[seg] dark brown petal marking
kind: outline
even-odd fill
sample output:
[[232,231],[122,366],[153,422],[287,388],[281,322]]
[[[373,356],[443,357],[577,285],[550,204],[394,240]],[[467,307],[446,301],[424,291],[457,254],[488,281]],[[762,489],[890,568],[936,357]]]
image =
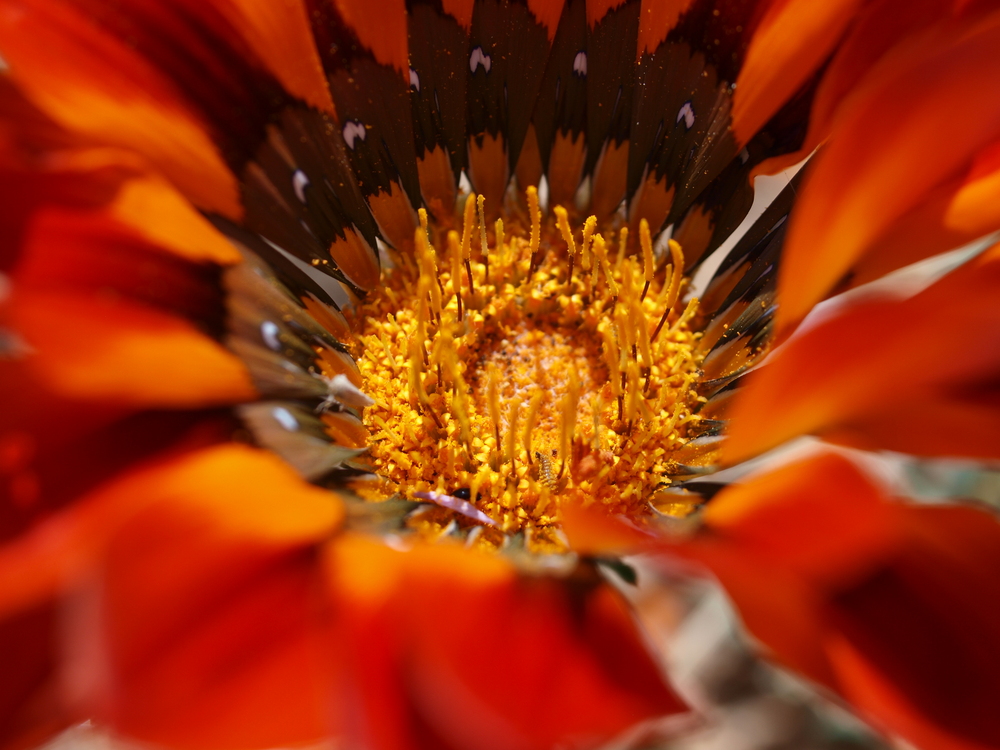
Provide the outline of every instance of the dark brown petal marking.
[[408,0],[410,66],[416,78],[409,88],[417,159],[424,159],[428,153],[438,148],[446,149],[456,183],[461,170],[469,168],[466,140],[466,92],[468,64],[469,34],[458,20],[444,11],[439,0]]
[[587,120],[587,79],[588,71],[586,13],[586,0],[570,0],[564,6],[540,88],[533,115],[533,122],[542,169],[549,179],[550,204],[560,203],[572,207],[572,199],[580,180],[586,146],[583,136]]
[[526,4],[517,0],[477,0],[474,7],[465,71],[467,78],[467,137],[471,154],[470,177],[477,191],[485,195],[487,210],[500,211],[507,180],[516,166],[529,126],[551,46],[546,27],[537,20]]
[[[363,195],[367,198],[373,195],[403,189],[413,210],[421,205],[421,194],[415,157],[415,145],[409,97],[410,83],[407,73],[378,60],[338,11],[332,0],[308,0],[309,17],[341,125],[341,135],[347,147],[346,152],[355,171]],[[386,7],[383,12],[396,13],[397,9]],[[398,27],[406,28],[401,18]],[[399,43],[406,45],[405,37]]]
[[636,68],[635,46],[639,28],[640,0],[630,0],[609,11],[594,24],[588,26],[587,45],[588,65],[587,82],[587,156],[584,173],[593,175],[593,209],[600,219],[605,219],[626,196],[625,170],[632,118],[632,107]]
[[667,216],[667,223],[678,222],[672,236],[682,244],[689,271],[721,245],[743,220],[752,206],[754,194],[751,176],[754,169],[766,159],[796,151],[801,147],[805,137],[809,113],[820,76],[818,73],[798,94],[785,105],[705,189],[681,220],[674,215]]
[[639,57],[633,110],[627,193],[634,209],[639,190],[661,190],[667,198],[656,206],[669,209],[661,216],[646,216],[654,227],[682,217],[697,197],[739,152],[731,127],[730,110],[733,84],[745,54],[756,3],[736,0],[723,1],[696,0],[677,20],[654,50],[644,50]]

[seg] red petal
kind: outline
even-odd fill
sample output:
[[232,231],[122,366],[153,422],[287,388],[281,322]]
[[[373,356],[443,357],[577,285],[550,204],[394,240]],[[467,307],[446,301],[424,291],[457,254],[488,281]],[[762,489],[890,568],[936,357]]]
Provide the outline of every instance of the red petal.
[[207,132],[205,122],[191,109],[178,88],[131,47],[93,25],[91,19],[61,3],[32,0],[6,0],[0,7],[0,42],[12,74],[32,101],[61,125],[100,144],[112,144],[144,154],[186,194],[204,208],[235,217],[240,215],[237,184]]
[[256,395],[244,364],[237,358],[190,323],[147,306],[93,293],[35,291],[23,290],[13,294],[7,312],[11,327],[20,334],[33,351],[24,362],[53,394],[75,399],[97,400],[128,406],[157,406],[194,407],[252,400]]
[[0,661],[4,666],[0,680],[0,746],[7,748],[36,748],[69,722],[70,718],[60,704],[54,678],[57,658],[56,639],[56,608],[49,602],[0,623]]
[[703,531],[675,548],[682,554],[702,561],[718,576],[738,606],[750,631],[781,661],[834,689],[880,726],[901,735],[921,748],[995,748],[1000,736],[994,709],[1000,697],[1000,652],[994,647],[1000,635],[1000,582],[994,574],[1000,564],[1000,525],[991,514],[967,507],[921,507],[890,501],[845,458],[828,453],[785,467],[724,491],[710,502]]
[[[260,543],[279,549],[296,548],[325,536],[339,523],[341,509],[334,495],[305,484],[291,468],[269,453],[232,444],[166,457],[134,468],[101,485],[0,549],[0,612],[10,612],[40,600],[79,580],[87,573],[117,530],[137,512],[150,506],[165,505],[200,515],[206,524],[227,522],[231,538],[254,534]],[[179,565],[179,560],[164,560],[164,566]],[[183,555],[183,544],[176,551]]]
[[730,436],[722,448],[725,462],[735,463],[803,434],[831,435],[870,448],[878,447],[928,455],[1000,456],[1000,435],[994,427],[1000,417],[1000,403],[996,391],[996,377],[1000,369],[1000,312],[994,302],[1000,283],[1000,252],[995,250],[908,300],[880,300],[855,305],[789,341],[766,366],[751,375],[733,406]]
[[780,0],[771,3],[753,34],[744,63],[737,77],[733,101],[732,128],[739,144],[746,144],[810,77],[828,57],[853,19],[862,0],[834,0],[818,3],[807,0]]
[[330,557],[331,584],[342,613],[340,636],[350,645],[350,681],[361,689],[345,708],[356,720],[357,741],[369,747],[534,748],[595,746],[640,720],[680,711],[681,707],[650,660],[620,597],[608,587],[591,581],[561,581],[544,577],[524,579],[506,560],[444,545],[420,548],[401,554],[367,539],[349,537],[337,543]]
[[793,212],[779,279],[778,330],[787,331],[838,284],[842,276],[866,253],[878,251],[877,239],[937,187],[966,171],[982,149],[995,141],[1000,130],[1000,98],[981,96],[1000,79],[1000,58],[995,53],[1000,40],[1000,14],[995,13],[975,22],[937,27],[888,56],[867,77],[838,114],[833,137],[815,161]]

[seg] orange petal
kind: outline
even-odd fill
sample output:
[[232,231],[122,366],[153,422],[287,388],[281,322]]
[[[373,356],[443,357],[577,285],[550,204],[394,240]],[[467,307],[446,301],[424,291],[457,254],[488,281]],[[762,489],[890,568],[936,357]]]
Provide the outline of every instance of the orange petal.
[[876,241],[878,251],[862,256],[851,270],[849,288],[877,279],[894,270],[939,253],[944,249],[960,247],[990,233],[1000,226],[1000,143],[994,143],[976,155],[969,170],[959,178],[947,181],[928,193],[924,199],[893,225]]
[[891,501],[844,458],[825,453],[725,490],[710,502],[703,531],[675,549],[708,565],[734,598],[749,629],[777,659],[836,690],[879,726],[925,748],[994,748],[1000,736],[994,710],[1000,691],[996,678],[1000,654],[994,646],[1000,633],[1000,583],[994,573],[1000,563],[1000,526],[990,514],[973,508],[915,506]]
[[236,181],[206,131],[206,124],[191,110],[174,84],[145,60],[139,52],[92,25],[90,18],[60,3],[31,0],[5,0],[0,7],[0,43],[12,74],[32,101],[61,125],[100,144],[114,145],[142,153],[188,196],[203,208],[235,218],[241,216]]
[[[150,507],[162,509],[147,512],[164,514],[163,507],[180,516],[199,518],[203,529],[224,529],[230,542],[243,544],[246,549],[296,550],[333,532],[343,515],[337,497],[303,482],[289,466],[268,452],[232,444],[167,457],[138,466],[103,484],[0,549],[0,612],[12,612],[44,599],[85,577],[115,534],[129,518]],[[162,571],[186,569],[195,562],[182,559],[190,546],[180,541],[175,546],[176,555],[161,560]]]
[[[120,528],[103,554],[97,603],[108,644],[104,655],[105,685],[83,674],[73,688],[97,698],[96,710],[120,732],[139,739],[177,748],[233,749],[286,746],[319,741],[333,733],[331,723],[329,649],[324,642],[320,584],[312,542],[333,530],[341,515],[336,496],[295,480],[286,466],[269,457],[242,448],[246,454],[169,480],[183,479],[182,492],[158,494]],[[100,659],[101,654],[88,654],[86,622],[69,636],[69,652]]]
[[350,681],[359,688],[345,706],[357,722],[358,739],[370,747],[534,748],[594,746],[640,720],[679,711],[680,703],[663,684],[660,673],[650,661],[619,596],[609,587],[593,582],[522,578],[506,560],[442,544],[399,553],[371,540],[350,536],[335,543],[329,558],[330,583],[341,608],[340,637],[349,644]]
[[227,265],[239,262],[240,255],[233,245],[222,235],[180,194],[170,185],[156,176],[149,174],[124,182],[109,209],[112,216],[135,230],[150,242],[189,260],[210,262]]
[[[694,0],[671,0],[667,2],[644,0],[640,13],[640,22],[636,48],[635,52],[637,59],[644,53],[653,54],[677,23],[682,14],[689,8]],[[591,28],[616,6],[621,5],[621,2],[587,2],[588,21]]]
[[766,162],[758,169],[758,173],[773,174],[801,161],[811,154],[829,135],[834,117],[841,103],[861,82],[868,71],[901,40],[919,33],[936,22],[941,22],[946,16],[948,3],[941,0],[876,0],[862,4],[823,74],[810,109],[807,134],[801,147],[793,153],[780,156]]
[[570,542],[570,548],[579,554],[600,555],[621,555],[634,554],[647,549],[655,543],[655,537],[637,527],[622,516],[612,516],[594,507],[584,507],[583,497],[574,497],[564,504],[562,510],[562,527]]
[[947,276],[913,298],[901,301],[881,299],[851,306],[840,314],[790,340],[761,370],[751,374],[732,407],[729,438],[722,448],[725,462],[736,463],[803,434],[852,434],[868,440],[865,446],[935,455],[1000,456],[1000,433],[990,427],[997,419],[996,375],[1000,370],[1000,350],[992,343],[1000,333],[1000,311],[994,303],[1000,284],[1000,252],[995,251]]
[[101,400],[124,405],[191,407],[242,402],[257,397],[248,373],[242,361],[184,320],[120,298],[85,292],[20,291],[12,296],[7,313],[12,326],[33,350],[26,362],[51,392],[70,398]]
[[313,107],[334,113],[334,106],[311,31],[305,5],[303,0],[224,0],[213,3],[233,26],[247,41],[258,56],[263,60],[289,93],[302,99]]
[[377,62],[394,68],[408,78],[409,71],[406,10],[403,0],[393,0],[376,4],[360,0],[333,0],[337,10],[345,23],[358,38],[361,43],[371,51]]
[[853,587],[832,597],[830,608],[837,634],[828,643],[829,658],[837,674],[841,693],[881,725],[901,735],[920,748],[937,749],[997,747],[1000,742],[1000,727],[995,710],[1000,693],[996,676],[1000,667],[1000,652],[994,647],[1000,634],[1000,586],[994,573],[1000,565],[1000,526],[990,514],[970,507],[917,507],[900,505],[893,508],[907,537],[893,560]]
[[1000,80],[1000,58],[994,53],[1000,41],[1000,14],[995,13],[972,23],[937,28],[885,58],[838,112],[834,136],[815,160],[793,212],[779,278],[778,332],[786,332],[835,286],[856,261],[867,252],[877,252],[876,240],[936,187],[965,171],[984,147],[994,142],[1000,129],[1000,99],[982,96],[982,91]]
[[240,256],[231,243],[212,226],[174,187],[151,171],[136,154],[105,148],[77,148],[45,152],[44,160],[28,165],[18,164],[19,170],[0,175],[0,181],[12,189],[16,185],[20,197],[22,218],[31,215],[37,206],[45,203],[70,205],[83,209],[102,209],[109,218],[127,226],[150,243],[188,260],[230,264],[239,261]]
[[709,502],[703,515],[707,531],[680,545],[677,551],[709,566],[732,598],[749,630],[788,666],[822,684],[833,685],[834,679],[820,644],[824,628],[822,601],[811,585],[812,581],[833,587],[851,579],[883,558],[894,533],[886,513],[873,503],[877,491],[846,460],[831,454],[785,467],[730,487]]
[[780,108],[809,78],[827,58],[854,17],[862,0],[834,0],[818,3],[807,0],[779,0],[770,5],[752,36],[743,65],[737,77],[732,110],[732,129],[739,144],[746,144]]

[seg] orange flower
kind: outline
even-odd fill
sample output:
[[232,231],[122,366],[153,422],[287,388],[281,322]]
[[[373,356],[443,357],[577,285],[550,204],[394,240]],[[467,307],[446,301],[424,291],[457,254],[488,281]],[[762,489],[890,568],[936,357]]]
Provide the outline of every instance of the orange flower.
[[[0,82],[4,246],[0,252],[0,659],[0,742],[25,747],[87,717],[135,739],[178,748],[259,748],[334,741],[365,748],[596,747],[637,724],[685,710],[592,552],[649,547],[704,561],[733,594],[749,627],[782,662],[849,700],[881,727],[931,747],[996,745],[988,714],[996,618],[984,601],[998,548],[995,521],[978,511],[922,509],[887,502],[847,465],[821,459],[727,491],[695,516],[700,531],[672,545],[655,518],[695,512],[702,499],[668,488],[806,433],[876,449],[994,458],[995,318],[989,304],[999,257],[994,251],[907,301],[876,299],[796,335],[768,362],[774,311],[783,337],[826,295],[997,229],[995,165],[1000,124],[996,85],[1000,17],[989,2],[852,0],[550,2],[297,0],[145,0],[114,8],[93,0],[0,0],[0,49],[10,69]],[[683,298],[690,276],[751,209],[753,177],[801,159],[822,144],[820,153],[729,254],[697,301]],[[941,694],[933,683],[970,675],[977,691]],[[954,644],[917,669],[910,662],[930,642]],[[573,523],[583,507],[601,510],[587,537]],[[652,237],[672,224],[673,241],[657,252]],[[546,178],[548,206],[533,187]],[[764,586],[747,565],[768,570]]]

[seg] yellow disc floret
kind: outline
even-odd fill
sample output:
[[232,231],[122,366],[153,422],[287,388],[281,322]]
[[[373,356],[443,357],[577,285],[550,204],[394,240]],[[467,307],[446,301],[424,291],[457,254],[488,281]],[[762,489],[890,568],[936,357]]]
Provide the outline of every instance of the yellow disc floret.
[[684,444],[698,399],[693,390],[699,364],[689,323],[698,303],[679,304],[684,259],[679,246],[671,242],[669,262],[658,273],[648,226],[640,223],[640,255],[625,255],[626,229],[612,248],[591,216],[575,236],[564,208],[554,207],[555,227],[543,228],[536,189],[528,188],[529,239],[495,222],[493,247],[489,247],[482,197],[466,199],[462,234],[449,231],[439,251],[431,244],[424,212],[415,237],[413,267],[403,264],[388,274],[379,297],[364,306],[359,363],[366,391],[376,402],[364,414],[372,459],[390,494],[433,501],[444,506],[425,530],[429,533],[454,520],[484,527],[476,536],[485,545],[496,546],[507,536],[523,532],[528,548],[538,551],[561,551],[559,512],[566,503],[601,504],[613,512],[636,515],[647,511],[649,499],[670,481],[672,452]]

